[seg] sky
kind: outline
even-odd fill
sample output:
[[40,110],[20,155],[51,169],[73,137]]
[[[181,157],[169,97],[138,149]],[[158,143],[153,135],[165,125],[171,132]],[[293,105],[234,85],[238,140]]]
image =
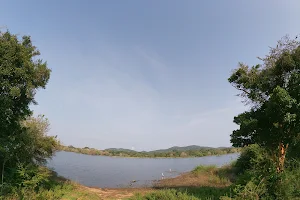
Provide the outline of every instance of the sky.
[[0,27],[6,27],[12,33],[22,35],[30,35],[34,44],[41,51],[41,57],[52,71],[50,80],[45,90],[39,90],[36,96],[38,106],[31,106],[35,114],[44,114],[51,123],[50,135],[57,135],[63,144],[81,147],[87,146],[102,149],[113,147],[140,150],[151,150],[176,146],[196,145],[213,147],[230,146],[230,135],[234,129],[238,128],[233,122],[233,117],[246,109],[238,96],[238,92],[226,81],[240,61],[251,66],[260,63],[257,57],[262,57],[268,53],[270,46],[276,46],[276,41],[287,34],[293,37],[300,33],[300,1],[296,0],[254,0],[250,1],[232,0],[223,1],[209,0],[174,0],[152,1],[129,0],[125,1],[109,0],[55,0],[49,1],[27,0],[0,0]]

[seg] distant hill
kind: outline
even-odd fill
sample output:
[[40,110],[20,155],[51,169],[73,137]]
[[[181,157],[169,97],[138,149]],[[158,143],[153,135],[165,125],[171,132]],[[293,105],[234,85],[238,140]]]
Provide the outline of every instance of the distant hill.
[[[231,147],[220,147],[216,148],[203,146],[193,145],[189,145],[191,146],[178,147],[180,146],[175,146],[165,149],[161,149],[150,151],[140,151],[143,153],[160,153],[167,152],[178,151],[182,152],[180,151],[198,150],[218,149],[226,149]],[[107,148],[109,149],[105,149],[105,151],[114,151],[131,152],[138,152],[133,150],[121,148]]]
[[170,157],[174,158],[185,157],[199,157],[217,155],[222,155],[232,153],[236,153],[240,152],[241,148],[227,147],[220,147],[216,148],[203,146],[192,145],[183,147],[175,146],[166,149],[162,149],[151,151],[137,151],[129,149],[121,148],[108,148],[104,150],[99,150],[92,148],[87,147],[81,148],[77,148],[73,146],[65,146],[61,145],[58,150],[86,154],[91,155],[114,156],[126,157],[155,158],[159,157],[160,158],[165,158]]
[[109,149],[105,149],[105,151],[116,151],[129,152],[136,152],[133,150],[121,148],[107,148]]
[[215,149],[223,149],[230,148],[232,147],[218,147]]
[[176,146],[174,146],[167,149],[162,149],[151,151],[149,152],[163,152],[178,151],[182,151],[197,150],[211,149],[215,149],[211,147],[199,146],[195,145],[191,145],[189,146],[182,147]]

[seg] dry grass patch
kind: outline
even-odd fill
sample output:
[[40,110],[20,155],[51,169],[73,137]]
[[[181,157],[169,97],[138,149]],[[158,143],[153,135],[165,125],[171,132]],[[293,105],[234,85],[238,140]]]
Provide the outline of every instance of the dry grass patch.
[[189,187],[200,187],[204,186],[209,187],[227,187],[231,185],[232,184],[232,180],[234,177],[234,173],[232,172],[232,168],[228,166],[225,166],[221,168],[217,168],[216,166],[198,166],[191,172],[185,173],[177,177],[173,178],[165,179],[161,180],[155,184],[155,187],[160,188]]

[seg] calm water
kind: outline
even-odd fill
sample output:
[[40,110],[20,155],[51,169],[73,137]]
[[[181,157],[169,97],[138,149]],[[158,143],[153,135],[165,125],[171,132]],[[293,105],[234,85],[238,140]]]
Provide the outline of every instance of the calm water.
[[102,188],[109,187],[107,188],[122,187],[128,187],[132,180],[138,181],[132,186],[142,186],[151,185],[152,181],[155,180],[161,179],[163,173],[165,177],[174,177],[180,173],[190,171],[195,167],[199,165],[214,165],[221,166],[229,163],[237,158],[240,154],[231,154],[219,156],[212,156],[196,158],[164,158],[160,159],[142,158],[126,158],[118,157],[96,156],[86,155],[69,152],[57,152],[55,157],[49,161],[48,166],[56,171],[60,175],[87,186],[102,187]]

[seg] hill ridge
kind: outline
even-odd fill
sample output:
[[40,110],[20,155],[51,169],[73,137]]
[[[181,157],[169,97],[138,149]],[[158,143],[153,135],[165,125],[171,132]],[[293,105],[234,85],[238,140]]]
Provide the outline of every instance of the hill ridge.
[[164,149],[160,149],[148,151],[138,151],[130,149],[122,148],[108,148],[103,150],[108,151],[120,151],[137,152],[146,152],[150,153],[157,152],[161,152],[178,151],[183,151],[196,150],[200,150],[217,149],[221,149],[232,148],[230,147],[211,147],[205,146],[193,145],[189,145],[187,146],[173,146],[169,148]]

